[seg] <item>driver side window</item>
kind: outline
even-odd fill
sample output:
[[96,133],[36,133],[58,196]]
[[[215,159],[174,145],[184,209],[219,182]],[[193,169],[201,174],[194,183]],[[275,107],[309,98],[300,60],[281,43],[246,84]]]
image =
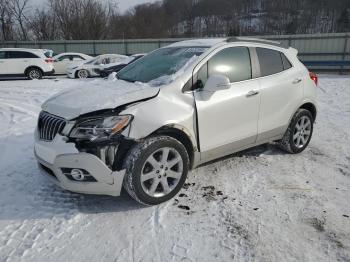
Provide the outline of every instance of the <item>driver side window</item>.
[[248,47],[230,47],[232,48],[227,48],[219,52],[215,55],[198,71],[196,80],[197,88],[203,88],[206,82],[211,75],[224,75],[228,77],[231,83],[247,80],[252,78],[252,71],[250,55]]

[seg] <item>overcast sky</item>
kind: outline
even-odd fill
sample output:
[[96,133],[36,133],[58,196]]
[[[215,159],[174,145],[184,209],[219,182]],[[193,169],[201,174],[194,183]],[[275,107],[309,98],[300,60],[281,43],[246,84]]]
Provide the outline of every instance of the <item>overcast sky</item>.
[[[146,3],[150,3],[158,1],[156,0],[119,0],[116,2],[120,3],[118,5],[121,12],[123,12],[132,7],[139,4]],[[38,6],[42,5],[47,1],[45,0],[30,0],[31,3]],[[106,0],[102,0],[100,1],[104,1]]]

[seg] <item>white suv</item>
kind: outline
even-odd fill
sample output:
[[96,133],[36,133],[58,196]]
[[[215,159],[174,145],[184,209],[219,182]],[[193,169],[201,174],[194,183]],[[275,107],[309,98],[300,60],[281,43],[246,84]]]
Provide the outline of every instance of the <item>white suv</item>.
[[11,48],[0,48],[0,76],[25,76],[31,79],[40,79],[44,76],[51,75],[54,73],[53,60],[50,56],[51,55],[49,50],[33,49]]
[[263,143],[274,142],[289,153],[301,153],[310,143],[317,112],[316,101],[317,76],[309,72],[299,60],[295,49],[284,47],[278,43],[254,39],[232,38],[224,39],[196,40],[181,42],[159,49],[122,69],[118,75],[119,80],[111,81],[86,83],[80,88],[57,95],[43,104],[35,137],[35,154],[42,170],[57,184],[63,188],[71,191],[94,194],[120,195],[122,185],[133,198],[146,205],[155,205],[168,200],[176,195],[184,184],[189,170],[201,164]]

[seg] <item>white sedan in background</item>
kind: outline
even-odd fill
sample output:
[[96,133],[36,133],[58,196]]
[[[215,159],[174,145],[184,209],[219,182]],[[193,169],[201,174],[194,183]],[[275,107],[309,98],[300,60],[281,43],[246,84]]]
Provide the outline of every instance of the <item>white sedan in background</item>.
[[96,57],[81,64],[76,66],[72,66],[68,67],[67,72],[67,76],[70,78],[82,78],[95,77],[100,75],[100,72],[111,64],[115,65],[119,63],[122,64],[130,59],[128,56],[113,54],[104,54],[106,55],[101,55]]
[[54,61],[54,66],[56,75],[57,74],[66,74],[67,68],[70,67],[79,65],[85,61],[87,60],[91,60],[93,57],[90,56],[85,54],[79,53],[62,53],[53,57]]

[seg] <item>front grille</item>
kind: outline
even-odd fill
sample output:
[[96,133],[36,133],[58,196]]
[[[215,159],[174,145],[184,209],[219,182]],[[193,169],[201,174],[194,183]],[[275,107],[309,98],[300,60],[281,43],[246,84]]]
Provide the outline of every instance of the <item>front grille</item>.
[[47,141],[52,141],[57,134],[58,133],[62,132],[66,124],[66,122],[64,119],[42,111],[39,116],[38,125],[39,138],[42,140]]

